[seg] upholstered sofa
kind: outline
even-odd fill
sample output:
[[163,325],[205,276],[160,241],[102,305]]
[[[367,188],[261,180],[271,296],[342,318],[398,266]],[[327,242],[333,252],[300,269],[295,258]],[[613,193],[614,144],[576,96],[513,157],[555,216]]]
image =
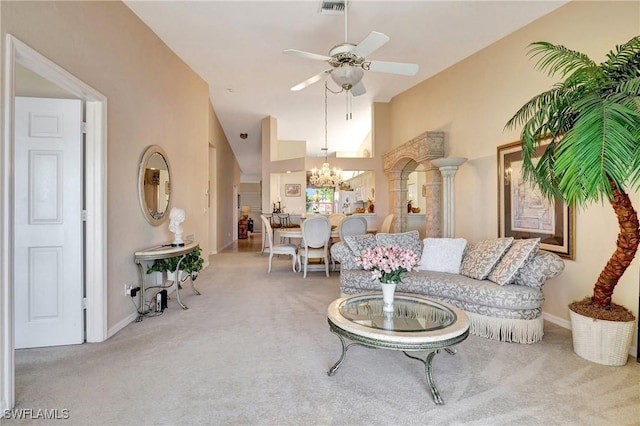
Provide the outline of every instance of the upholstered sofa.
[[340,285],[342,295],[347,295],[380,290],[380,284],[372,278],[371,272],[363,269],[355,260],[364,249],[380,246],[396,245],[414,251],[420,260],[420,271],[411,271],[397,286],[396,292],[419,294],[449,303],[465,311],[469,317],[471,334],[506,342],[533,343],[542,339],[543,331],[542,305],[544,300],[542,286],[547,279],[558,276],[564,269],[564,263],[560,257],[550,252],[539,250],[539,239],[515,240],[511,238],[496,238],[468,244],[465,239],[427,238],[421,241],[417,231],[403,233],[351,236],[345,237],[345,241],[334,244],[331,249],[332,258],[340,263]]

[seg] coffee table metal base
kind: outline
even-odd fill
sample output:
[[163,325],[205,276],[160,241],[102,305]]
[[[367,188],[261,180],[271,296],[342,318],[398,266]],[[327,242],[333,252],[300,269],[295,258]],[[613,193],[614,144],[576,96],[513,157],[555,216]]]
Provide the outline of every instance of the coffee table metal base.
[[[371,348],[381,348],[401,351],[408,357],[420,361],[425,367],[425,372],[426,380],[431,392],[435,405],[444,405],[444,401],[440,394],[432,374],[432,362],[434,357],[441,349],[445,349],[449,354],[453,355],[457,352],[449,347],[465,340],[469,334],[468,330],[464,333],[451,339],[421,344],[406,344],[385,342],[351,333],[337,326],[330,320],[328,320],[331,332],[335,334],[340,340],[342,348],[342,352],[339,359],[327,372],[328,376],[333,376],[341,365],[345,359],[348,349],[354,346],[363,346]],[[407,354],[407,351],[415,351],[428,352],[424,359]],[[348,344],[345,342],[345,337],[353,342]]]

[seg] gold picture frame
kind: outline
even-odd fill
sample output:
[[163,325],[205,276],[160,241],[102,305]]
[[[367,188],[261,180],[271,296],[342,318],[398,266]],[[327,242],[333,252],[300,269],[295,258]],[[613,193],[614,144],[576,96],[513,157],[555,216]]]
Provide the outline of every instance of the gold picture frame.
[[[575,259],[575,210],[560,200],[550,201],[540,194],[539,190],[524,181],[522,177],[522,148],[520,140],[497,147],[498,165],[498,233],[499,237],[530,238],[541,238],[540,248],[570,259]],[[543,154],[545,145],[544,141],[538,148],[538,154]]]
[[285,197],[300,197],[301,195],[301,184],[285,184]]

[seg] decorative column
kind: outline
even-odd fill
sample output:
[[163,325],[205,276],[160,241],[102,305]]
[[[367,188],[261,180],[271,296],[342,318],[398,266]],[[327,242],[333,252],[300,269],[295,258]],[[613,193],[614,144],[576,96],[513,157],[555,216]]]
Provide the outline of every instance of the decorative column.
[[389,183],[389,198],[390,212],[395,214],[390,232],[399,232],[402,227],[402,208],[406,213],[406,194],[407,190],[406,185],[406,175],[403,180],[403,175],[402,171],[391,170],[386,172]]
[[442,178],[440,170],[428,161],[422,162],[426,169],[425,180],[426,193],[425,196],[426,201],[425,220],[425,237],[435,238],[442,237]]
[[459,166],[468,160],[467,158],[457,157],[432,159],[430,163],[439,168],[443,178],[443,201],[444,225],[443,236],[446,238],[453,238],[455,234],[454,233],[455,206],[454,199],[455,194],[454,187],[455,189],[454,178]]

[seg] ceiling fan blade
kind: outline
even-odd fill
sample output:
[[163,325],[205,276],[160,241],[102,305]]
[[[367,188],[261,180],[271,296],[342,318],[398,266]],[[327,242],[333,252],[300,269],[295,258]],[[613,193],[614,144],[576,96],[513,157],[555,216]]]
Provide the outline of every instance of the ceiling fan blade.
[[376,61],[369,61],[369,69],[370,71],[396,74],[407,75],[411,76],[416,74],[419,68],[418,64],[400,63],[396,62]]
[[385,44],[391,39],[388,36],[379,32],[373,31],[355,47],[351,51],[351,53],[357,56],[361,57],[365,57]]
[[351,89],[352,95],[354,96],[358,96],[362,95],[366,93],[366,89],[362,81],[361,79],[361,81],[354,85]]
[[290,89],[292,91],[298,91],[303,89],[311,85],[320,80],[326,75],[330,73],[332,69],[328,69],[324,71],[323,71],[300,83]]
[[303,51],[294,49],[285,49],[282,53],[305,58],[310,59],[317,60],[321,60],[326,61],[330,59],[332,59],[328,56],[322,55]]

